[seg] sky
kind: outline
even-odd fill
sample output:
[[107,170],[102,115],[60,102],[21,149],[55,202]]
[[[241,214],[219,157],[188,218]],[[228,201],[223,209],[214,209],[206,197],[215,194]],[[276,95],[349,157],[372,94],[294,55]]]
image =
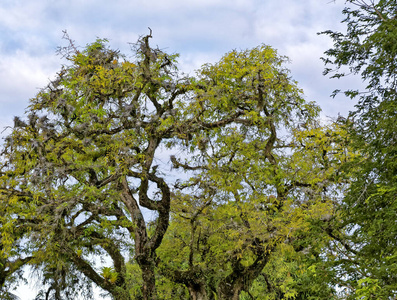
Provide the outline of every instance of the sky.
[[[345,89],[360,85],[359,78],[349,78],[342,80],[330,79],[322,75],[324,67],[320,58],[326,50],[332,47],[332,41],[326,36],[320,36],[316,33],[326,30],[343,30],[341,11],[345,4],[345,0],[158,0],[82,0],[1,0],[0,5],[0,130],[2,138],[8,133],[2,129],[13,124],[12,120],[14,116],[22,116],[29,102],[41,88],[45,87],[65,62],[56,52],[57,46],[66,46],[67,42],[61,38],[65,29],[77,45],[84,46],[99,37],[109,39],[111,48],[119,49],[126,55],[130,54],[130,43],[136,42],[139,37],[149,33],[149,26],[154,33],[150,43],[169,53],[179,53],[180,70],[191,74],[204,63],[215,63],[227,52],[234,49],[241,50],[254,47],[263,43],[271,46],[278,50],[279,54],[288,56],[291,61],[287,66],[291,71],[292,76],[303,90],[307,101],[316,101],[323,110],[322,117],[336,117],[340,114],[345,116],[355,103],[341,95],[333,99],[329,97],[334,89]],[[20,295],[22,300],[29,300],[33,296],[25,297],[23,291]]]

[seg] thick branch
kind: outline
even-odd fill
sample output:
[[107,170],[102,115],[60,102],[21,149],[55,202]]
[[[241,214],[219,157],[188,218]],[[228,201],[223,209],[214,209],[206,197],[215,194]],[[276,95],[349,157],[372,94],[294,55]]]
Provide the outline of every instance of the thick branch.
[[112,259],[115,270],[118,274],[118,283],[119,285],[123,285],[125,280],[124,276],[125,270],[125,260],[120,251],[118,247],[113,241],[113,240],[105,237],[99,233],[94,231],[93,230],[90,234],[90,235],[94,240],[93,242],[100,245],[109,255]]
[[[202,128],[211,129],[218,128],[232,123],[236,121],[238,117],[244,114],[244,111],[237,111],[237,112],[233,114],[233,115],[226,119],[215,122],[209,123],[199,121],[198,123]],[[241,122],[241,121],[239,118],[238,120]]]
[[147,234],[145,221],[139,206],[130,189],[127,181],[125,177],[123,177],[121,182],[122,186],[121,196],[121,200],[126,206],[131,216],[133,222],[135,226],[134,230],[135,234],[135,247],[137,253],[142,253],[147,242]]
[[92,267],[92,266],[79,256],[71,250],[67,253],[79,271],[81,271],[85,276],[91,280],[100,287],[108,291],[112,294],[114,294],[114,293],[116,286],[107,281],[96,272]]
[[174,155],[171,155],[170,158],[174,168],[180,168],[180,167],[186,170],[208,170],[208,168],[204,166],[190,166],[186,164],[184,164],[178,161]]

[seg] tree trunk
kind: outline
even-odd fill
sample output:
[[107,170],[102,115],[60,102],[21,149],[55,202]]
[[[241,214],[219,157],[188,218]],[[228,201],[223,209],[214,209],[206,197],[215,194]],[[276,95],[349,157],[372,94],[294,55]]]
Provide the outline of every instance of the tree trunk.
[[206,290],[204,285],[189,285],[188,288],[189,293],[191,298],[191,300],[208,300],[208,298]]
[[222,282],[218,288],[218,295],[217,295],[219,300],[239,300],[239,296],[242,290],[243,285],[239,283],[229,284]]
[[190,266],[190,270],[181,271],[177,269],[169,268],[163,266],[159,270],[161,274],[169,279],[173,282],[177,283],[182,284],[187,288],[190,296],[190,300],[207,300],[212,299],[207,293],[208,284],[205,279],[203,271],[197,266]]
[[140,259],[138,263],[142,271],[142,275],[143,283],[142,289],[143,299],[146,300],[153,300],[157,299],[157,294],[155,282],[155,264],[153,260],[152,259],[144,260]]
[[112,293],[111,293],[114,300],[133,300],[130,295],[129,291],[125,286],[123,287],[119,287],[113,290]]
[[242,290],[248,291],[253,282],[259,275],[267,263],[269,259],[269,255],[264,252],[262,247],[258,247],[257,256],[256,260],[249,266],[245,266],[241,264],[241,260],[234,257],[231,259],[232,265],[232,272],[225,278],[221,280],[218,286],[217,291],[218,295],[218,299],[223,300],[238,300],[240,294]]

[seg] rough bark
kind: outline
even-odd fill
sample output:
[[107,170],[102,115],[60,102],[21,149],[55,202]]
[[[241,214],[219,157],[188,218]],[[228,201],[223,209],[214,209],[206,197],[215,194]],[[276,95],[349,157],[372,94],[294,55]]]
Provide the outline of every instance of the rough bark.
[[187,287],[191,298],[191,300],[207,300],[209,299],[204,285],[192,285]]
[[139,258],[138,257],[137,261],[141,269],[142,273],[143,284],[142,289],[143,299],[146,300],[153,300],[157,299],[156,285],[155,280],[155,262],[153,258],[151,257],[147,257],[143,256]]
[[269,256],[265,254],[265,250],[260,248],[260,253],[257,252],[258,256],[254,263],[249,266],[243,266],[240,261],[241,260],[236,259],[232,264],[232,272],[225,278],[219,283],[217,291],[218,297],[219,300],[238,300],[240,293],[244,290],[248,290],[252,284],[252,283],[259,275],[269,260]]

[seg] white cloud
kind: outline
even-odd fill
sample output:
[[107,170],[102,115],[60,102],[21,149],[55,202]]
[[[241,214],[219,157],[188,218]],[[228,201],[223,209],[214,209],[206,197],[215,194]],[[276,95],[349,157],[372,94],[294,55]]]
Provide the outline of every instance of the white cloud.
[[47,84],[49,80],[55,73],[56,69],[60,68],[60,60],[54,55],[49,57],[43,56],[40,57],[30,56],[27,52],[17,51],[14,55],[8,56],[6,60],[0,62],[0,80],[2,83],[0,87],[1,103],[15,103],[17,99],[33,97],[33,93]]
[[8,55],[6,59],[0,61],[0,112],[0,136],[5,136],[6,132],[2,132],[5,127],[13,124],[12,120],[14,116],[19,116],[23,115],[26,107],[30,98],[34,97],[39,90],[47,85],[51,77],[54,77],[56,71],[60,69],[60,63],[59,58],[54,55],[50,56],[42,56],[38,57],[32,56],[25,52],[19,50],[13,55]]
[[6,0],[6,3],[0,6],[0,26],[10,28],[14,30],[25,30],[40,27],[42,20],[36,17],[41,16],[41,11],[43,6],[41,1],[8,1],[8,6]]

